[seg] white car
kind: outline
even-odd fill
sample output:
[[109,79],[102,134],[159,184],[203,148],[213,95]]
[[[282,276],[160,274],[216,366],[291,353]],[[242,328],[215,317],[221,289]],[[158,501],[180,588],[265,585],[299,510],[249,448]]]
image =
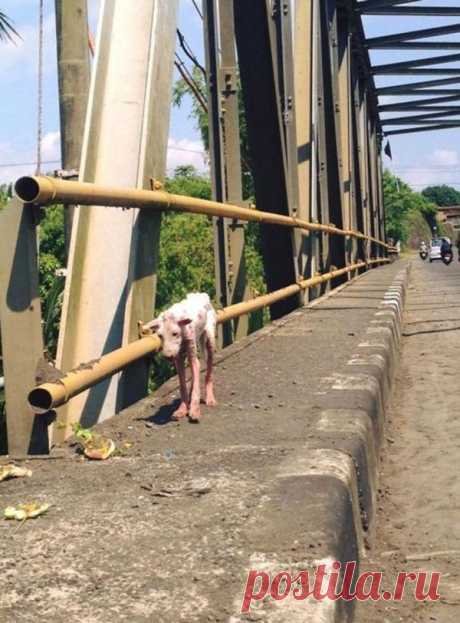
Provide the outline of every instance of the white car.
[[440,239],[433,239],[431,242],[430,246],[429,255],[429,261],[431,262],[434,260],[441,260],[441,250],[442,240]]

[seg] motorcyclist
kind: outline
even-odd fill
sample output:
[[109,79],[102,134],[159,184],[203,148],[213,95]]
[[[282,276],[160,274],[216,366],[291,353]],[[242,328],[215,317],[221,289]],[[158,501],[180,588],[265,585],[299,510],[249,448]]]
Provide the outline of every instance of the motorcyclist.
[[425,260],[428,255],[428,248],[426,243],[423,239],[420,244],[419,250],[419,254],[421,258],[421,259]]
[[443,258],[447,255],[452,253],[452,245],[449,239],[447,238],[442,238],[441,251],[441,257]]

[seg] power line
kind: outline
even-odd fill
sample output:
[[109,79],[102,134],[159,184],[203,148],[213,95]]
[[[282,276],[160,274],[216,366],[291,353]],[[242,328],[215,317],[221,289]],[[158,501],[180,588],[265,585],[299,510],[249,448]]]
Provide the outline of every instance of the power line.
[[204,77],[206,83],[207,77],[206,70],[198,60],[191,47],[186,40],[182,32],[178,29],[176,29],[177,37],[178,37],[180,46],[186,55],[192,62],[202,73]]
[[[36,162],[23,162],[17,163],[19,162],[9,163],[0,163],[0,167],[3,168],[11,167],[32,166],[36,166],[38,162],[34,161]],[[60,163],[60,160],[50,160],[46,161],[41,161],[41,164],[55,164]]]
[[[14,167],[31,166],[36,166],[37,162],[35,161],[33,162],[18,162],[4,163],[0,163],[0,168]],[[207,155],[206,151],[202,150],[196,150],[185,148],[172,146],[168,146],[168,150],[185,152],[197,154],[205,156]],[[48,160],[46,161],[42,161],[42,164],[60,164],[61,160]]]
[[197,0],[192,0],[192,3],[196,10],[196,11],[201,19],[202,21],[203,19],[203,15],[196,1]]

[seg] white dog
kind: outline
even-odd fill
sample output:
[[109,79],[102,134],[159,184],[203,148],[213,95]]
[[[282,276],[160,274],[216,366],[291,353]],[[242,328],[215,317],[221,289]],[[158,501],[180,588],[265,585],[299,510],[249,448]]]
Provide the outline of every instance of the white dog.
[[[217,317],[208,295],[204,293],[190,293],[185,299],[166,310],[156,319],[145,325],[143,329],[151,329],[161,338],[163,355],[174,362],[180,380],[181,404],[172,417],[177,420],[182,419],[188,414],[191,421],[198,422],[201,416],[200,405],[200,363],[197,352],[198,341],[201,343],[202,351],[206,350],[207,360],[205,383],[206,404],[214,407],[217,403],[214,395],[213,382],[213,361],[215,349],[215,337],[217,321]],[[192,381],[190,395],[187,390],[185,370],[185,356],[187,356],[192,373]]]

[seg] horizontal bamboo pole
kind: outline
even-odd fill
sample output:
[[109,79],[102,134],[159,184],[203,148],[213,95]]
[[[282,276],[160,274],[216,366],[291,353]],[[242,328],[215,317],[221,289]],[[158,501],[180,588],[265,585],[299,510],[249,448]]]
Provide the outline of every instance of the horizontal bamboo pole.
[[378,239],[350,229],[344,230],[331,225],[315,223],[289,216],[252,209],[224,203],[168,193],[162,190],[148,190],[114,187],[81,182],[70,181],[44,176],[27,176],[18,179],[15,185],[15,193],[21,201],[44,206],[57,203],[111,207],[151,209],[161,211],[172,211],[193,213],[297,228],[308,231],[351,237],[370,241],[389,250],[389,245]]
[[[98,360],[84,364],[71,371],[57,382],[43,384],[30,391],[28,401],[34,413],[41,414],[65,404],[73,397],[118,372],[135,361],[157,352],[161,350],[161,339],[155,335],[149,335],[105,355]],[[387,263],[391,260],[383,258],[359,263],[305,280],[265,295],[257,297],[249,301],[232,305],[217,312],[218,322],[220,324],[270,305],[278,301],[289,297],[297,293],[338,277],[344,274],[370,265]]]

